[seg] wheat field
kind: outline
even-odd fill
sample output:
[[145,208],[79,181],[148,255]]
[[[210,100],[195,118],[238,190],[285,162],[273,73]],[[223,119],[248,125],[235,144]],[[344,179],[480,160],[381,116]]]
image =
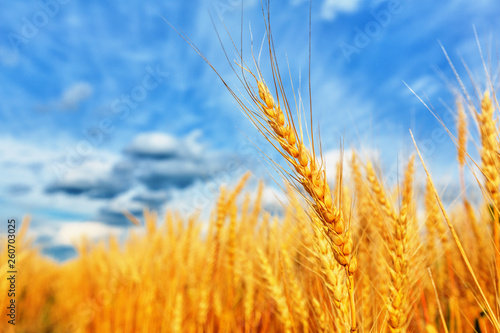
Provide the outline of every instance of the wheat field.
[[[233,69],[244,88],[244,96],[227,87],[243,112],[282,157],[272,165],[283,178],[283,191],[288,199],[281,212],[269,213],[263,207],[264,183],[247,172],[237,184],[222,185],[208,221],[196,213],[185,216],[173,210],[162,216],[146,210],[142,217],[128,215],[132,222],[143,227],[141,232],[132,231],[124,242],[113,237],[97,243],[83,240],[77,244],[78,257],[65,263],[56,263],[43,256],[28,237],[29,218],[25,218],[17,236],[17,264],[19,268],[17,291],[17,320],[15,329],[0,322],[2,332],[338,332],[500,332],[499,314],[500,248],[499,212],[500,206],[500,161],[497,117],[499,108],[495,85],[487,79],[476,104],[473,98],[457,98],[457,127],[449,129],[457,148],[457,167],[461,172],[461,192],[453,206],[443,203],[416,143],[412,154],[404,164],[405,171],[398,183],[386,185],[378,164],[356,153],[344,154],[349,173],[339,165],[334,182],[327,179],[320,136],[307,130],[313,128],[289,101],[276,60],[271,32],[268,25],[267,48],[271,73],[262,73],[258,65],[250,66],[240,57]],[[480,204],[470,204],[465,191],[464,169],[473,171],[483,198]],[[467,147],[468,133],[476,125],[481,140],[478,149],[480,160],[473,160]],[[0,283],[0,304],[7,304],[9,284],[4,278]],[[7,258],[6,238],[1,240],[0,257]],[[9,310],[2,305],[0,316],[5,319]],[[425,191],[417,191],[416,185],[426,183]]]

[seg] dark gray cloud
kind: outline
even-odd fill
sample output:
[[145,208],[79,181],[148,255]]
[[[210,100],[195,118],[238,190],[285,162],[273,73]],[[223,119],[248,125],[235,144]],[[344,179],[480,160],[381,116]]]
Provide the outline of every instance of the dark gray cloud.
[[144,191],[144,192],[136,194],[132,199],[133,201],[145,204],[146,205],[151,208],[156,208],[170,200],[171,196],[170,194],[165,191]]
[[207,167],[208,161],[197,163],[183,159],[175,159],[177,160],[165,161],[160,161],[153,163],[149,162],[145,163],[139,163],[140,166],[138,174],[138,180],[150,189],[153,190],[177,188],[183,189],[193,184],[197,180],[205,178],[208,176],[208,171]]
[[52,246],[48,246],[43,248],[42,251],[43,254],[54,258],[60,261],[63,261],[68,260],[74,257],[76,257],[77,253],[76,249],[73,246],[69,245],[54,245]]
[[49,194],[56,193],[64,193],[70,195],[85,195],[90,198],[99,199],[109,199],[114,197],[127,190],[128,184],[112,179],[111,180],[99,181],[82,180],[76,181],[64,181],[48,185],[45,192]]
[[45,187],[45,192],[49,194],[58,193],[62,193],[70,195],[84,195],[93,199],[111,199],[128,190],[132,184],[132,179],[133,165],[125,162],[106,162],[89,160],[76,169],[71,170],[60,179],[50,184]]
[[[61,178],[45,186],[44,189],[47,194],[64,194],[70,196],[78,196],[102,201],[101,208],[93,213],[93,219],[111,225],[129,226],[130,222],[123,214],[124,210],[140,217],[144,208],[159,210],[171,200],[174,191],[183,190],[199,182],[207,181],[222,171],[228,172],[226,164],[237,157],[221,152],[206,149],[196,141],[200,135],[196,130],[185,137],[179,137],[157,132],[140,134],[131,140],[131,144],[120,155],[107,159],[100,159],[96,158],[85,160],[80,166],[71,169]],[[238,158],[238,166],[242,162]]]
[[151,191],[178,189],[184,189],[192,185],[197,181],[201,181],[210,178],[210,174],[212,174],[221,168],[221,161],[225,158],[219,154],[208,151],[197,141],[200,134],[196,130],[183,138],[178,138],[166,134],[154,132],[141,134],[136,137],[125,151],[126,154],[134,166],[135,180],[143,185]]

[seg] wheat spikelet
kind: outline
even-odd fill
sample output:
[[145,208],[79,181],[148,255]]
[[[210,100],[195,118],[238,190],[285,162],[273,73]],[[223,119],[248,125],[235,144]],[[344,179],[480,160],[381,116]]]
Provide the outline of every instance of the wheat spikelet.
[[371,162],[368,162],[366,167],[367,171],[367,177],[375,196],[384,213],[394,221],[398,220],[398,216],[393,206],[387,197],[386,193],[381,186],[377,178]]
[[462,101],[457,99],[457,112],[458,110],[457,128],[458,145],[457,146],[458,154],[457,158],[460,166],[463,167],[465,163],[465,159],[467,150],[467,118]]
[[349,262],[348,257],[351,253],[352,248],[352,244],[348,244],[349,240],[345,235],[345,231],[346,226],[340,211],[333,205],[331,192],[328,184],[326,181],[325,171],[318,164],[309,151],[296,135],[295,130],[285,123],[285,117],[279,105],[276,105],[273,98],[268,89],[262,81],[257,81],[259,89],[259,96],[264,103],[259,103],[264,114],[268,116],[269,125],[273,130],[275,135],[275,139],[279,142],[286,153],[285,157],[293,166],[299,177],[298,181],[310,195],[314,201],[313,208],[323,222],[338,235],[335,243],[342,251],[338,253],[338,261],[342,266],[346,266]]
[[390,294],[388,310],[389,312],[389,326],[393,332],[401,332],[404,330],[407,323],[407,313],[408,307],[406,303],[408,302],[407,296],[408,290],[408,274],[407,247],[407,209],[405,205],[402,206],[400,215],[394,224],[394,234],[395,250],[391,252],[392,263],[391,276],[392,284],[390,288]]
[[474,240],[473,244],[475,247],[475,257],[476,263],[475,267],[477,267],[478,275],[479,280],[483,283],[488,283],[490,280],[490,272],[489,268],[491,264],[491,259],[488,258],[494,256],[486,256],[485,254],[491,252],[488,245],[484,240],[487,236],[483,229],[480,226],[473,208],[469,201],[465,199],[464,204],[465,209],[471,228],[473,232]]
[[178,333],[182,332],[182,321],[183,311],[182,313],[183,307],[183,295],[182,293],[178,293],[176,297],[174,308],[174,312],[172,322],[172,332],[174,333]]
[[494,116],[495,109],[492,102],[489,91],[486,91],[481,102],[481,113],[477,115],[481,137],[481,141],[482,145],[481,150],[482,171],[485,177],[485,186],[487,194],[491,202],[491,214],[492,216],[491,227],[493,234],[493,240],[495,248],[495,270],[496,284],[500,283],[500,228],[499,224],[500,194],[500,161],[497,124]]
[[360,270],[358,288],[361,301],[361,308],[363,332],[369,332],[373,326],[374,312],[372,311],[376,308],[372,292],[372,284],[374,279],[377,275],[375,272],[377,268],[374,259],[376,257],[375,250],[373,246],[374,230],[373,223],[380,219],[378,211],[373,204],[373,200],[369,194],[367,186],[363,181],[364,177],[361,171],[357,155],[353,151],[351,165],[352,172],[356,194],[356,203],[355,210],[357,213],[358,223],[358,231],[357,242],[359,245],[358,256],[360,264]]
[[226,204],[226,189],[222,186],[220,189],[220,194],[217,202],[215,218],[211,224],[215,230],[213,235],[207,245],[209,252],[207,264],[207,268],[203,273],[201,282],[199,285],[199,298],[197,316],[198,329],[201,331],[206,324],[209,317],[209,313],[214,304],[214,284],[212,283],[216,278],[218,272],[221,242],[221,234],[227,211]]
[[373,326],[373,312],[372,310],[374,306],[373,302],[374,300],[372,296],[372,288],[371,288],[369,276],[364,275],[361,281],[361,288],[360,292],[361,298],[361,307],[362,319],[361,323],[362,323],[363,332],[369,332]]
[[371,241],[372,226],[369,222],[370,216],[373,216],[374,212],[370,204],[371,198],[363,181],[364,179],[357,156],[353,151],[351,165],[356,196],[356,210],[358,218],[358,242],[361,248],[362,247]]
[[402,192],[401,209],[397,219],[392,219],[393,231],[393,238],[394,246],[390,248],[390,255],[392,263],[390,271],[391,281],[388,310],[389,314],[388,324],[392,332],[404,332],[408,323],[408,315],[410,308],[410,284],[409,267],[410,263],[409,259],[410,255],[409,224],[409,214],[408,210],[412,203],[412,187],[414,168],[414,157],[412,157],[409,162],[406,169]]
[[316,258],[319,265],[320,271],[324,278],[324,282],[329,295],[331,298],[335,307],[336,316],[334,317],[336,330],[345,330],[349,325],[349,310],[346,305],[347,299],[345,290],[345,286],[342,282],[341,266],[334,260],[334,254],[327,235],[327,230],[318,218],[313,217],[313,228],[315,233],[316,251],[312,252]]
[[282,248],[280,253],[280,257],[283,261],[285,274],[285,278],[290,286],[290,294],[293,306],[291,306],[295,315],[298,317],[302,327],[301,331],[305,333],[309,331],[309,323],[308,325],[309,314],[307,300],[302,289],[301,284],[297,281],[296,274],[293,268],[293,264],[289,255],[287,251]]
[[425,221],[427,232],[426,238],[427,242],[428,264],[433,265],[436,260],[436,244],[435,240],[437,235],[437,229],[438,225],[442,225],[441,217],[438,206],[436,202],[431,187],[428,181],[426,184],[425,198],[424,198],[426,217]]
[[239,194],[240,194],[251,175],[251,173],[250,172],[246,172],[241,178],[234,189],[230,194],[227,199],[227,201],[226,205],[229,206],[234,202]]
[[245,283],[244,300],[244,308],[245,332],[249,332],[253,330],[252,319],[253,321],[253,316],[255,305],[254,301],[255,297],[255,289],[254,272],[253,267],[254,269],[254,264],[252,260],[246,265]]
[[406,168],[404,181],[403,186],[402,201],[402,205],[407,205],[405,206],[410,207],[412,205],[413,197],[413,190],[414,172],[415,174],[414,165],[414,160],[415,160],[414,156],[412,156],[409,161]]
[[498,147],[497,136],[498,135],[494,117],[494,108],[491,100],[489,90],[484,95],[481,104],[481,112],[478,116],[479,125],[482,143],[481,157],[482,163],[482,170],[486,180],[485,186],[493,205],[498,209],[500,200],[500,194],[499,190],[500,182],[500,176],[498,171],[499,163],[499,156],[497,151]]
[[254,202],[254,207],[250,216],[249,221],[249,225],[251,229],[252,230],[253,230],[258,222],[259,215],[261,211],[262,207],[262,198],[263,194],[264,184],[262,181],[259,181],[256,198]]
[[313,298],[312,301],[312,306],[314,314],[316,319],[317,331],[320,332],[328,332],[327,325],[327,316],[325,313],[323,308],[318,300],[319,299]]
[[292,332],[292,324],[291,320],[290,313],[285,296],[282,289],[279,284],[272,270],[272,268],[264,252],[260,249],[258,249],[257,252],[262,273],[262,277],[264,280],[264,284],[269,294],[272,298],[276,304],[276,308],[278,312],[279,317],[283,325],[284,332],[288,333]]
[[238,210],[237,212],[237,207],[234,203],[229,207],[230,215],[229,231],[228,248],[227,250],[228,254],[228,267],[230,274],[234,277],[235,256],[236,248],[236,228],[237,216]]
[[[217,204],[216,211],[215,230],[212,241],[214,246],[213,259],[213,267],[210,268],[212,279],[214,279],[217,273],[219,265],[221,241],[221,236],[222,230],[227,214],[226,191],[224,187],[221,187],[220,191],[220,195]],[[212,299],[212,292],[210,297]]]

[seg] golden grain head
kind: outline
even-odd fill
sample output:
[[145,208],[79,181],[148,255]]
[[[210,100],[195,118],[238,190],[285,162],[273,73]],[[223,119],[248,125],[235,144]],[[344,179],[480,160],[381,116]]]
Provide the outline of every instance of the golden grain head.
[[[93,242],[85,238],[78,245],[78,254],[73,260],[55,264],[27,239],[29,219],[25,220],[17,237],[16,260],[22,274],[16,284],[17,332],[295,332],[397,332],[499,332],[500,238],[500,164],[496,92],[491,89],[484,94],[476,117],[481,143],[478,148],[481,160],[473,163],[480,171],[474,175],[484,196],[472,205],[464,190],[462,202],[446,209],[416,144],[416,151],[421,163],[415,165],[415,156],[409,159],[402,182],[385,185],[382,172],[376,173],[372,163],[352,154],[352,180],[343,180],[343,164],[338,167],[338,183],[329,184],[319,137],[303,135],[315,124],[300,122],[289,108],[270,41],[271,86],[267,85],[258,66],[254,70],[241,66],[253,81],[240,77],[248,95],[239,97],[231,90],[232,95],[258,130],[286,161],[272,161],[287,180],[289,201],[283,203],[283,214],[265,212],[264,182],[253,188],[248,172],[235,184],[222,185],[208,221],[197,215],[187,217],[169,210],[161,220],[155,212],[144,210],[144,232],[130,234],[121,244],[115,237],[106,242]],[[0,331],[10,333],[15,330],[5,324],[10,312],[7,296],[13,287],[6,277],[9,239],[2,236],[0,240],[0,267],[3,274],[0,283]],[[467,154],[467,121],[463,105],[458,101],[458,163],[463,172]],[[140,230],[141,224],[138,218],[124,211],[125,216]],[[425,177],[415,171],[423,169]]]

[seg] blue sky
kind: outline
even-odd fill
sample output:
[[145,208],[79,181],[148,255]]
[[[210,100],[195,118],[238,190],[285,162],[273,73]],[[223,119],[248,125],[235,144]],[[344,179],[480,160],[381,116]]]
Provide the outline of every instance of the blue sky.
[[[260,1],[244,1],[242,23],[240,0],[163,1],[113,1],[44,0],[4,3],[0,16],[0,127],[0,209],[5,217],[32,216],[32,235],[47,254],[62,258],[72,255],[71,243],[82,234],[96,238],[111,234],[123,235],[131,225],[122,215],[123,208],[139,216],[144,206],[163,211],[169,207],[185,211],[210,205],[214,191],[221,182],[232,182],[247,169],[264,178],[271,170],[260,158],[252,142],[261,145],[256,132],[242,114],[215,74],[203,61],[167,24],[162,17],[187,34],[233,87],[240,88],[226,61],[210,18],[211,13],[231,59],[236,58],[219,17],[223,20],[238,45],[242,26],[244,56],[250,60],[250,30],[257,52],[264,33]],[[340,140],[343,136],[347,149],[357,149],[376,156],[384,170],[395,170],[413,150],[407,129],[412,128],[418,141],[427,147],[425,154],[434,173],[449,182],[456,169],[454,145],[431,114],[406,86],[405,82],[420,95],[453,130],[455,96],[452,91],[457,85],[440,45],[440,41],[464,78],[468,76],[461,62],[462,58],[483,91],[484,73],[473,29],[475,25],[484,52],[495,50],[500,24],[500,6],[495,0],[410,1],[312,0],[312,61],[311,76],[315,123],[321,130],[323,147],[328,157],[336,158]],[[288,58],[291,77],[307,104],[308,32],[308,0],[272,0],[271,5],[272,26],[277,54],[286,83],[290,81],[286,62]],[[275,199],[270,192],[268,198],[270,205]],[[267,57],[260,59],[265,70]]]

